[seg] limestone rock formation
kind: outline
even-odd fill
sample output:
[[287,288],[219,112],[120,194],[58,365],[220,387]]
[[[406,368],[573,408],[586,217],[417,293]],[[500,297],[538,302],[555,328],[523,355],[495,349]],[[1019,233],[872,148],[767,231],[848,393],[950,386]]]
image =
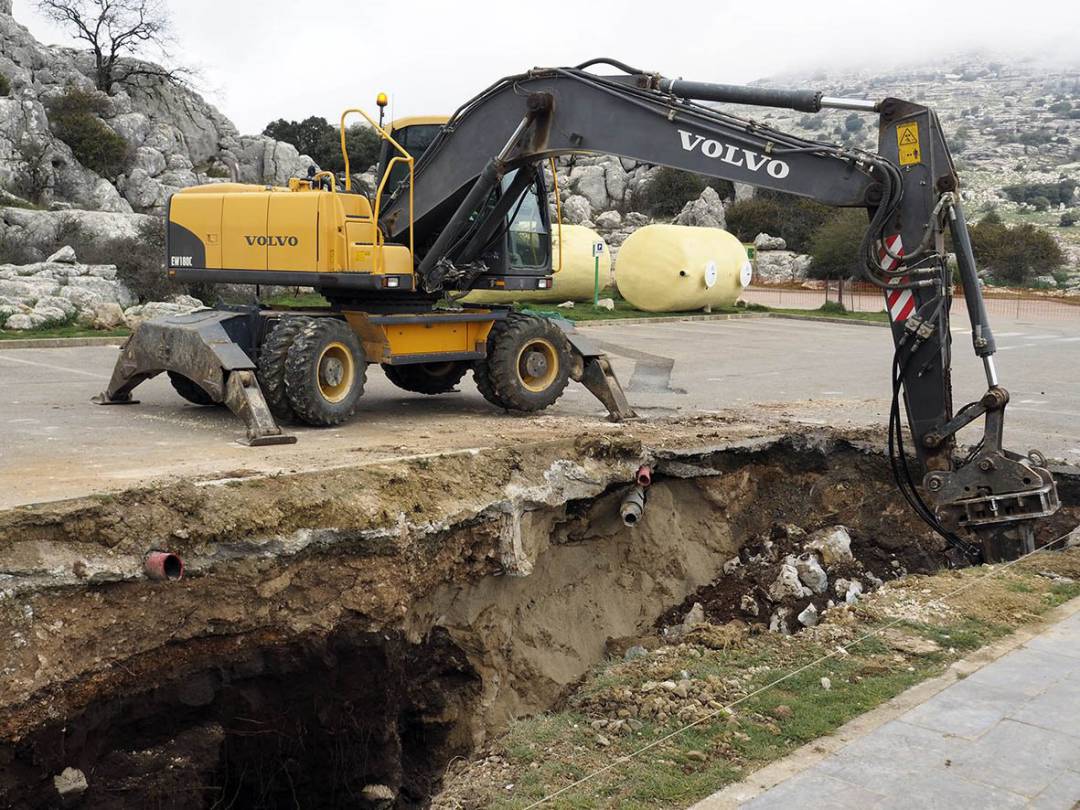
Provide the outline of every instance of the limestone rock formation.
[[679,225],[718,228],[726,228],[726,221],[723,204],[716,190],[711,187],[706,187],[701,193],[698,199],[687,202],[682,210],[674,219],[674,224]]
[[117,279],[117,268],[110,265],[88,265],[53,261],[20,266],[0,265],[0,319],[5,329],[21,331],[74,322],[89,326],[115,321],[118,309],[135,305],[135,298],[125,285]]
[[810,256],[784,250],[759,250],[755,261],[756,281],[763,284],[781,284],[806,281],[807,273],[812,261]]
[[[41,44],[11,16],[11,3],[0,4],[0,73],[10,82],[10,94],[0,99],[0,187],[11,195],[47,205],[58,204],[96,211],[162,213],[169,194],[183,187],[230,178],[249,183],[285,183],[290,176],[304,175],[313,162],[290,145],[262,136],[242,136],[225,116],[196,93],[175,83],[154,78],[139,78],[113,86],[109,95],[98,92],[92,80],[93,64],[89,52]],[[79,163],[72,151],[50,128],[48,104],[71,88],[93,94],[104,108],[100,121],[129,144],[131,152],[126,168],[116,177],[103,177]]]

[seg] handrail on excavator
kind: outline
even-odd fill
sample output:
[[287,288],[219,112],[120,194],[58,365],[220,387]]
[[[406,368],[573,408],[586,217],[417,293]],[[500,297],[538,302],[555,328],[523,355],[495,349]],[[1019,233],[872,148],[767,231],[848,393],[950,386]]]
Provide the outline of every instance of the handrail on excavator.
[[315,182],[323,178],[329,178],[331,191],[332,193],[336,193],[337,189],[336,184],[336,178],[332,171],[320,171],[310,178],[314,187]]
[[375,195],[373,218],[373,224],[375,236],[375,257],[373,273],[377,275],[381,271],[382,249],[384,237],[379,226],[379,220],[382,196],[391,168],[395,163],[402,162],[407,164],[409,172],[409,243],[410,265],[415,262],[414,243],[414,157],[403,147],[365,111],[359,108],[349,108],[342,113],[340,121],[340,138],[345,170],[345,191],[351,191],[351,173],[349,156],[347,150],[345,122],[348,116],[353,113],[361,115],[372,127],[380,137],[390,143],[401,154],[392,159],[387,166]]

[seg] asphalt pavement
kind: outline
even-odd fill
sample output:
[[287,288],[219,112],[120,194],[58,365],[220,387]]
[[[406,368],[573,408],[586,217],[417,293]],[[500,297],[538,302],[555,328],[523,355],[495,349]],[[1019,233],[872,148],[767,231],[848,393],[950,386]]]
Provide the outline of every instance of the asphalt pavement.
[[[512,419],[484,401],[468,376],[458,392],[432,398],[402,392],[391,385],[376,366],[369,369],[367,390],[356,418],[334,429],[298,429],[298,446],[249,449],[233,442],[243,427],[226,409],[191,407],[173,392],[164,374],[137,389],[140,405],[107,407],[90,404],[90,398],[105,387],[117,356],[116,347],[4,349],[0,343],[0,507],[98,492],[178,474],[222,472],[237,468],[265,470],[310,468],[329,463],[347,464],[357,453],[387,456],[430,449],[464,449],[497,442],[503,420]],[[863,325],[764,318],[609,325],[584,330],[607,351],[632,403],[644,417],[702,414],[735,408],[796,419],[812,425],[886,425],[892,344],[886,329]],[[997,321],[1000,382],[1013,393],[1006,423],[1005,444],[1021,452],[1034,448],[1074,464],[1080,463],[1080,320],[1041,323]],[[957,325],[954,332],[954,398],[958,406],[984,392],[982,364],[974,358],[966,331]],[[546,413],[602,419],[604,410],[584,388],[572,383],[563,398]]]

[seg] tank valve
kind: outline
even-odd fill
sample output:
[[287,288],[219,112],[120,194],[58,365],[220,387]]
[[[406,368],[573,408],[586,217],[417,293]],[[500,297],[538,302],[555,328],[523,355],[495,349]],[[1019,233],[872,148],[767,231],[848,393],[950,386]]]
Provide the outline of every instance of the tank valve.
[[184,573],[184,565],[182,559],[175,553],[159,551],[150,551],[144,561],[144,569],[147,576],[154,580],[181,580]]
[[624,525],[632,527],[637,525],[642,518],[645,506],[645,488],[640,485],[634,485],[624,498],[620,507],[620,512]]

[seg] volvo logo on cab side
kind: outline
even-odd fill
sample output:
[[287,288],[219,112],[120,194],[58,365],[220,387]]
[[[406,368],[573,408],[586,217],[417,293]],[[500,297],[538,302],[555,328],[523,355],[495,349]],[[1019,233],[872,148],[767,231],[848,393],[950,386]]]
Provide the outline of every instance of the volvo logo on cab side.
[[264,247],[268,246],[283,247],[285,246],[294,247],[298,246],[300,240],[295,236],[277,236],[253,235],[244,237],[249,246],[257,246]]
[[692,152],[698,150],[707,157],[719,160],[737,167],[744,167],[753,172],[759,172],[764,167],[767,174],[776,179],[782,179],[790,173],[790,166],[784,161],[766,156],[752,150],[732,144],[724,144],[717,140],[711,139],[680,129],[679,133],[683,150]]

